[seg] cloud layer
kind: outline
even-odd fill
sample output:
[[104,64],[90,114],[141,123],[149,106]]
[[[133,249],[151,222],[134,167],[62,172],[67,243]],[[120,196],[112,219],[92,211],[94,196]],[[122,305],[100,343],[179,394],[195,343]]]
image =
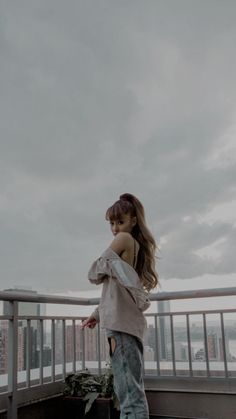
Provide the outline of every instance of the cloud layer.
[[1,57],[0,196],[0,235],[1,289],[16,285],[26,285],[38,290],[64,291],[89,289],[86,274],[91,262],[108,245],[111,238],[104,216],[106,210],[124,191],[136,194],[144,204],[149,224],[160,247],[158,269],[161,279],[179,278],[186,279],[208,274],[220,275],[235,273],[235,229],[236,149],[234,144],[236,129],[236,87],[235,82],[236,6],[234,1],[223,2],[210,0],[206,3],[183,0],[148,1],[73,1],[43,0],[39,2],[24,1],[1,4]]

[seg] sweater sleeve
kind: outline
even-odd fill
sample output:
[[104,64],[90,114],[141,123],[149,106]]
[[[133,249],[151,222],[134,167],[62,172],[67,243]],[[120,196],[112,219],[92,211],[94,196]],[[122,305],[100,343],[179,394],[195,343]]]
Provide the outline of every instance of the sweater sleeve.
[[105,258],[101,257],[94,261],[89,270],[88,274],[88,278],[91,283],[97,284],[101,284],[104,280],[105,278],[111,274],[111,269],[108,262]]

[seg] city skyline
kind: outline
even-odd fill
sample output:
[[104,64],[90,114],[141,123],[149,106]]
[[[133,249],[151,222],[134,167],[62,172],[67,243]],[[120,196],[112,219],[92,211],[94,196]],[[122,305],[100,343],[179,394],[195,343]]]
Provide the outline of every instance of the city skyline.
[[[84,351],[86,362],[94,361],[98,361],[99,356],[98,347],[98,329],[85,329],[84,334],[84,339],[82,339],[82,329],[78,323],[75,324],[75,344],[73,338],[73,327],[70,321],[68,321],[65,328],[65,362],[69,363],[73,361],[74,351],[75,350],[76,361],[81,361],[83,357],[82,352]],[[224,360],[223,351],[223,343],[220,328],[210,328],[207,332],[207,346],[208,356],[211,368],[213,374],[220,374]],[[195,374],[204,374],[205,368],[206,356],[202,330],[202,339],[199,340],[199,336],[196,328],[191,333],[191,359]],[[159,362],[164,368],[163,372],[165,375],[165,368],[170,371],[173,360],[172,346],[170,340],[170,330],[167,330],[166,336],[160,333],[158,340],[158,352]],[[8,372],[8,320],[0,320],[0,375],[1,383],[4,379],[4,375]],[[23,322],[19,325],[18,344],[18,372],[25,371],[27,367],[28,338],[27,325]],[[151,364],[157,362],[156,355],[155,330],[154,325],[149,325],[144,338],[144,357],[147,368],[151,368]],[[189,358],[188,345],[181,336],[177,336],[174,342],[174,346],[176,367],[181,369],[186,368],[187,373],[189,370]],[[226,357],[228,365],[228,370],[233,372],[235,370],[236,350],[236,343],[235,328],[229,327],[225,329],[226,335],[225,343]],[[30,370],[36,370],[39,368],[40,356],[40,344],[38,338],[39,330],[36,326],[31,326],[30,331]],[[59,368],[63,361],[63,348],[62,341],[63,325],[61,320],[56,320],[55,325],[55,363],[59,374]],[[47,367],[51,366],[52,360],[52,336],[51,332],[45,332],[43,342],[43,366]],[[100,331],[100,356],[101,362],[109,362],[109,348],[105,331]],[[175,333],[183,333],[184,327],[175,328]],[[230,339],[227,337],[230,332],[234,332],[234,338]],[[161,348],[164,343],[165,348],[164,352]]]

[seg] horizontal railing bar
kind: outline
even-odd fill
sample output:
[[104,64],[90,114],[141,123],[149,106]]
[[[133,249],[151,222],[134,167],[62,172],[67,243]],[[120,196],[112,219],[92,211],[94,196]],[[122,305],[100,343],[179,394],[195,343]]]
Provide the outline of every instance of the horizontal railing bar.
[[0,294],[0,300],[5,301],[13,301],[26,302],[47,303],[54,304],[77,305],[93,305],[98,304],[100,298],[81,298],[62,296],[57,296],[38,294],[34,294],[30,295],[27,293],[25,294],[17,292],[2,291]]
[[[214,310],[204,310],[198,311],[200,310],[192,311],[178,311],[174,312],[154,313],[145,313],[146,318],[147,317],[157,317],[175,315],[179,315],[179,316],[188,314],[189,315],[202,315],[203,313],[208,314],[219,314],[236,313],[236,309],[222,309],[216,310],[218,309]],[[54,320],[52,319],[59,320],[83,320],[87,317],[82,315],[78,316],[45,316],[29,315],[25,316],[21,315],[23,316],[18,316],[18,320],[28,320],[26,319],[35,320]],[[3,320],[12,320],[13,316],[0,316],[0,321]]]
[[203,298],[215,297],[228,296],[236,295],[236,287],[230,287],[228,288],[207,289],[193,290],[189,290],[174,292],[161,292],[153,294],[150,294],[150,300],[152,301],[171,300],[182,299]]
[[145,313],[145,316],[149,316],[147,317],[153,316],[157,316],[157,317],[161,316],[180,315],[187,315],[185,314],[193,315],[197,314],[198,315],[205,313],[206,314],[218,314],[223,313],[221,314],[228,313],[235,313],[236,311],[236,309],[221,309],[217,310],[217,309],[215,310],[204,310],[198,311],[200,310],[192,311],[182,311],[172,312],[154,313]]
[[85,316],[53,316],[55,315],[50,316],[46,316],[28,315],[21,315],[23,316],[18,316],[18,319],[21,320],[28,320],[26,319],[35,320],[82,320],[86,318]]
[[[227,309],[223,310],[213,310],[191,311],[183,311],[159,313],[145,313],[145,317],[155,317],[159,318],[160,317],[168,317],[171,315],[175,316],[194,315],[198,315],[221,314],[236,313],[236,309]],[[24,316],[20,316],[19,315],[18,320],[36,320],[34,321],[43,320],[55,320],[82,321],[87,317],[85,316],[38,316],[34,315],[30,316],[31,315]],[[12,319],[11,315],[6,318],[1,318],[0,316],[0,321],[3,320],[12,320]]]
[[[44,303],[75,305],[94,305],[99,304],[100,298],[81,298],[62,296],[57,296],[38,294],[32,295],[9,291],[0,291],[0,300],[7,301],[31,302]],[[205,298],[214,297],[231,296],[236,295],[236,287],[231,287],[227,288],[209,289],[193,290],[189,290],[174,292],[161,292],[150,294],[150,300],[152,301],[173,300],[182,299]]]

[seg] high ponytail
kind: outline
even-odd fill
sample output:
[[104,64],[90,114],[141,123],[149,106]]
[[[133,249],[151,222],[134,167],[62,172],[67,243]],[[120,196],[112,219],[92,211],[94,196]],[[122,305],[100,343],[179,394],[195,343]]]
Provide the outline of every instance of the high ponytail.
[[145,289],[149,291],[157,286],[158,282],[158,275],[155,269],[155,263],[157,246],[154,238],[146,224],[144,207],[140,201],[133,195],[128,193],[120,194],[119,200],[114,203],[106,212],[106,219],[111,220],[118,219],[124,214],[130,214],[131,217],[137,217],[137,222],[133,229],[131,234],[138,242],[140,246],[136,268],[136,270]]

